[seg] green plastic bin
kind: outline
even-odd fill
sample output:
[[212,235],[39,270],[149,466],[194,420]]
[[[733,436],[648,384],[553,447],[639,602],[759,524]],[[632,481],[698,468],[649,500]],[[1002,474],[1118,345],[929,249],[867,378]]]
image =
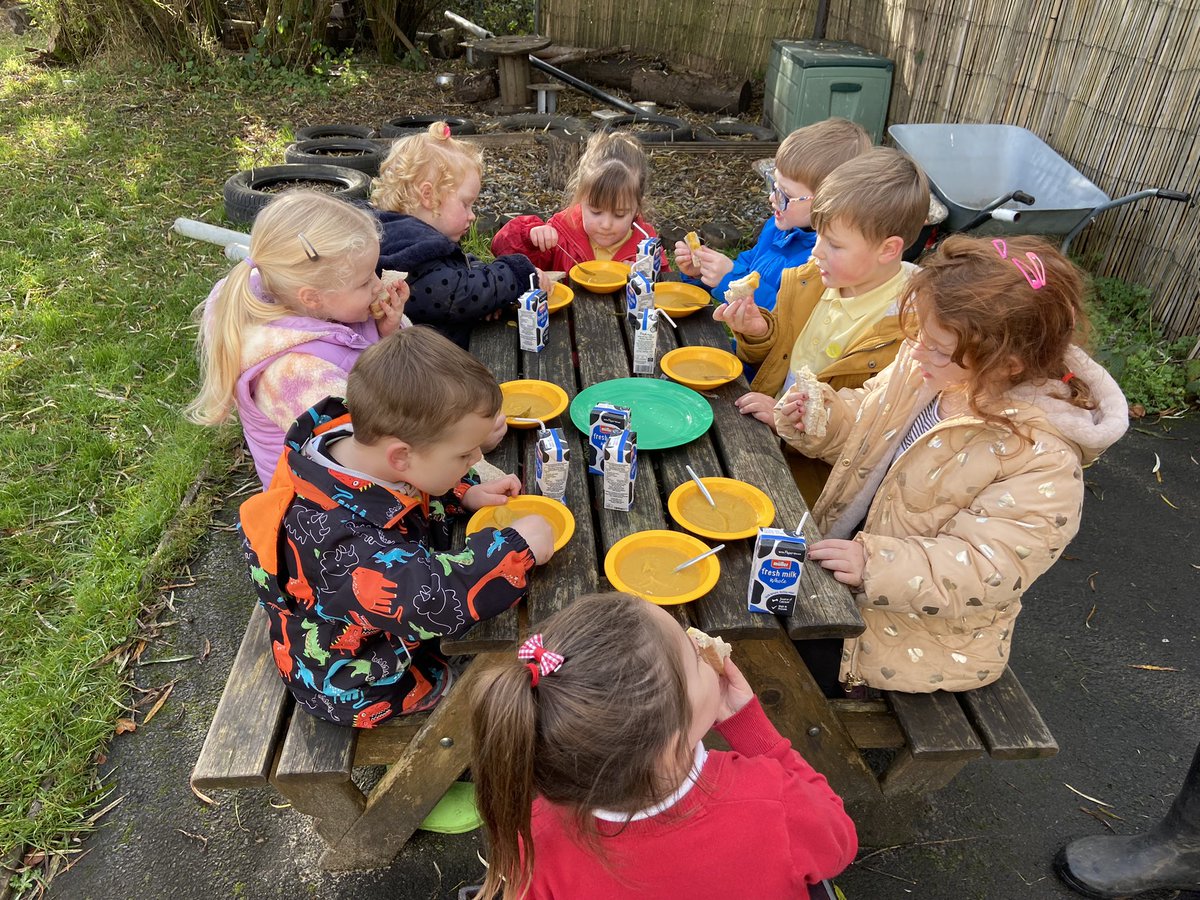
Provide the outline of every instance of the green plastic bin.
[[882,143],[890,95],[894,65],[892,61],[855,44],[837,41],[776,39],[772,43],[765,84],[764,119],[782,138],[797,128],[834,116],[847,118],[863,126],[876,144]]

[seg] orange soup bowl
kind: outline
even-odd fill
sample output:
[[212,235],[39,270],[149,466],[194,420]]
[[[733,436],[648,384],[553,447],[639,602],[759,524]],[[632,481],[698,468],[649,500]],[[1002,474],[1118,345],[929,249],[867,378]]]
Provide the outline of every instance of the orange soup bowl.
[[722,541],[754,537],[760,527],[769,527],[775,519],[775,509],[770,498],[757,487],[738,480],[720,477],[705,477],[700,479],[716,503],[716,507],[711,506],[693,481],[687,481],[679,485],[668,498],[668,509],[673,519],[689,531],[706,538]]
[[674,319],[685,317],[713,304],[713,299],[706,289],[686,282],[674,281],[663,281],[655,284],[653,294],[655,307],[666,312]]
[[583,289],[596,293],[612,293],[622,289],[626,286],[630,270],[629,264],[608,260],[593,260],[575,265],[569,272],[570,279]]
[[716,555],[708,557],[677,573],[673,571],[676,566],[709,550],[707,545],[691,535],[669,530],[651,530],[634,533],[620,540],[609,549],[604,561],[605,575],[616,590],[634,594],[658,605],[675,605],[698,599],[713,589],[720,575],[720,565]]
[[526,515],[539,515],[548,520],[554,535],[554,552],[561,550],[575,533],[575,519],[570,510],[562,503],[539,495],[524,494],[509,498],[505,505],[482,507],[474,513],[467,523],[466,531],[468,535],[488,527],[501,528],[508,527],[516,519]]
[[562,282],[555,282],[548,291],[548,312],[554,313],[570,305],[573,300],[574,294],[571,288]]
[[569,400],[565,391],[560,387],[552,383],[538,380],[522,379],[501,383],[500,387],[503,397],[502,408],[509,426],[513,428],[535,428],[538,420],[545,422],[560,415],[566,410]]
[[675,381],[694,390],[701,391],[713,389],[736,379],[743,372],[743,364],[735,355],[724,350],[705,346],[687,346],[674,349],[663,355],[660,361],[662,372]]

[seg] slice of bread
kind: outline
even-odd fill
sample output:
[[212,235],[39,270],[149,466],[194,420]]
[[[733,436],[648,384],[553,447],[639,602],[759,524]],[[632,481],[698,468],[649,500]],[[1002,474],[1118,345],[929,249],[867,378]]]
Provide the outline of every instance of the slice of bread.
[[805,401],[805,411],[803,422],[805,433],[815,438],[824,437],[827,431],[828,413],[826,409],[820,381],[808,366],[802,366],[792,389],[795,393],[803,394]]
[[693,256],[698,252],[702,245],[698,234],[694,231],[687,233],[684,237],[685,242]]
[[742,278],[730,282],[725,294],[725,299],[727,302],[753,295],[754,290],[760,285],[760,276],[757,271],[753,271]]
[[687,633],[696,643],[700,650],[700,656],[707,663],[720,675],[724,673],[724,661],[731,655],[732,646],[718,636],[711,636],[696,628],[688,627]]
[[[408,272],[384,269],[379,276],[384,288],[394,283],[406,280]],[[382,303],[387,297],[386,290],[382,290],[375,301],[370,305],[370,314],[377,320],[384,316],[384,309]],[[406,316],[402,316],[401,327],[410,327],[411,323]]]

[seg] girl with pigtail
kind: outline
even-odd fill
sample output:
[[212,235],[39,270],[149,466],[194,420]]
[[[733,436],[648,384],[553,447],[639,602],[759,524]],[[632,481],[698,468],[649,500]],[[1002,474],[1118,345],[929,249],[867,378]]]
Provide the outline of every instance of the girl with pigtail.
[[798,450],[832,464],[832,473],[812,512],[826,539],[809,546],[808,556],[853,589],[867,626],[864,635],[818,652],[819,642],[803,642],[799,649],[828,693],[863,693],[863,687],[907,692],[964,691],[997,681],[1006,668],[1023,594],[1058,558],[1079,528],[1084,494],[1083,471],[1128,428],[1128,403],[1113,378],[1076,343],[1087,332],[1084,311],[1085,282],[1079,270],[1053,246],[1029,235],[990,239],[957,235],[948,237],[911,278],[899,312],[906,335],[895,362],[860,388],[836,391],[820,384],[791,387],[775,407],[778,434]]
[[482,154],[477,147],[452,137],[447,123],[437,121],[424,131],[397,140],[382,165],[371,198],[383,232],[379,267],[407,272],[412,295],[407,311],[415,323],[429,325],[466,349],[475,322],[498,315],[515,304],[521,294],[540,283],[541,273],[522,255],[502,255],[486,266],[459,246],[475,219],[473,206],[481,190]]
[[[512,661],[484,673],[473,698],[474,779],[490,846],[488,874],[479,898],[656,898],[801,897],[811,886],[844,870],[857,852],[856,832],[838,797],[770,723],[737,666],[728,657],[719,663],[702,657],[700,644],[661,608],[626,593],[584,596],[546,621],[541,632],[524,643]],[[701,739],[713,727],[729,742],[733,752],[706,751]]]
[[270,201],[256,217],[251,233],[249,255],[216,285],[197,311],[202,322],[198,339],[202,386],[187,415],[198,424],[213,425],[226,421],[235,408],[260,479],[268,484],[284,448],[284,434],[298,416],[326,396],[344,396],[347,377],[357,357],[370,345],[407,324],[403,312],[409,289],[402,279],[384,287],[375,271],[380,248],[376,223],[369,213],[325,193],[292,190]]

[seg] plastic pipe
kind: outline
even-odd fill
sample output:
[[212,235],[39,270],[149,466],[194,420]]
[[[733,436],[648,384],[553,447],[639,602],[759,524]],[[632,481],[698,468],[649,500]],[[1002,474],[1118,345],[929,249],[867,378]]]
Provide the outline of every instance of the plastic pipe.
[[173,228],[176,232],[187,237],[220,245],[227,245],[231,243],[241,244],[249,247],[250,236],[244,233],[198,221],[180,217],[174,221]]
[[991,211],[991,218],[1001,221],[1010,222],[1019,222],[1022,213],[1018,210],[1002,208],[998,208]]
[[226,245],[224,249],[224,253],[227,258],[235,262],[239,262],[249,256],[249,246],[234,242]]
[[493,33],[458,15],[449,10],[445,10],[443,15],[454,24],[479,38],[490,38],[495,37]]

